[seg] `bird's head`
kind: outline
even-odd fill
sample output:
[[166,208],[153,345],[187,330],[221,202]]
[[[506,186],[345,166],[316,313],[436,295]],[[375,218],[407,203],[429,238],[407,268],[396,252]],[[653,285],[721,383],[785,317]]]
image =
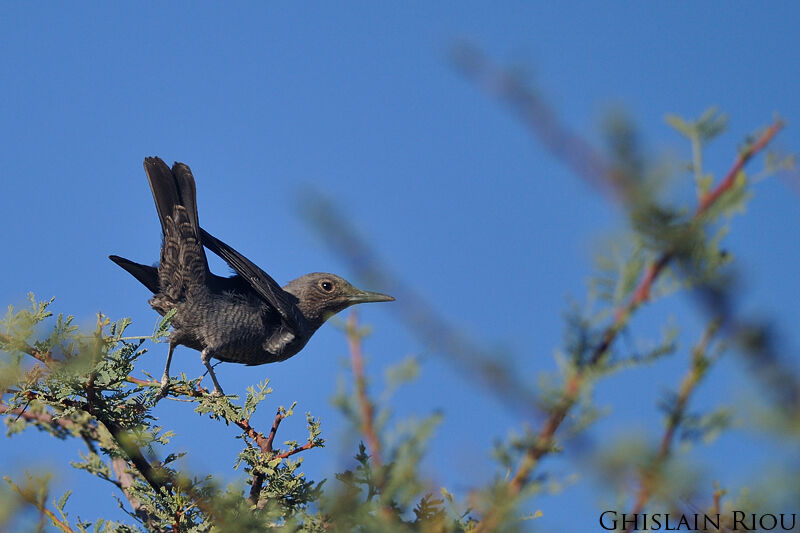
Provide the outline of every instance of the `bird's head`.
[[297,307],[313,327],[318,327],[332,316],[350,306],[361,303],[394,301],[395,298],[381,293],[366,291],[357,288],[342,278],[333,274],[325,273],[310,273],[292,281],[282,288],[297,298]]

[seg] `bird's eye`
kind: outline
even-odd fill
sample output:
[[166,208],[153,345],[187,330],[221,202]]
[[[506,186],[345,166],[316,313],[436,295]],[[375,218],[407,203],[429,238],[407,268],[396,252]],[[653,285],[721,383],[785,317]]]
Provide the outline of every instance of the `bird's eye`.
[[333,285],[330,281],[324,280],[320,282],[320,287],[326,292],[331,292],[333,289]]

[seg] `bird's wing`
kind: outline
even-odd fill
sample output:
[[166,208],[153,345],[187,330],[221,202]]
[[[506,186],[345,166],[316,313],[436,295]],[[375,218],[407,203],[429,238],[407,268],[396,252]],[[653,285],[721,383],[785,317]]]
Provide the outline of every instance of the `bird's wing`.
[[269,275],[233,248],[213,236],[200,227],[203,245],[227,262],[262,298],[276,309],[290,329],[295,332],[300,330],[300,320],[299,313],[289,294]]

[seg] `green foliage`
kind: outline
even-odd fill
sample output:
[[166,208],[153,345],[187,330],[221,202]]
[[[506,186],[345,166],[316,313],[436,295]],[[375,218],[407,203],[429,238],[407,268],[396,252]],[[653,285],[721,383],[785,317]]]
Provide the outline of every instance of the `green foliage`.
[[[7,478],[0,494],[0,528],[12,524],[22,508],[34,509],[40,522],[64,531],[130,531],[243,532],[270,529],[282,531],[516,531],[543,513],[521,508],[521,502],[543,492],[556,493],[575,480],[573,475],[544,472],[540,462],[557,453],[611,410],[594,403],[593,388],[604,379],[689,352],[686,372],[671,391],[662,395],[658,406],[664,414],[664,432],[657,438],[626,435],[593,452],[590,467],[625,502],[634,491],[641,505],[691,498],[701,489],[698,469],[675,448],[708,443],[737,421],[727,405],[699,409],[692,404],[693,394],[728,349],[735,345],[759,363],[757,376],[772,389],[791,399],[800,388],[780,364],[768,328],[735,322],[729,305],[732,255],[722,245],[734,215],[745,212],[753,181],[743,170],[761,136],[740,151],[740,163],[719,180],[703,169],[702,149],[725,129],[727,118],[712,108],[692,122],[670,114],[666,121],[691,143],[691,161],[686,166],[693,176],[698,206],[674,205],[664,198],[664,170],[644,156],[636,129],[620,114],[609,123],[609,170],[624,202],[631,226],[601,248],[586,305],[572,304],[565,313],[564,342],[556,352],[557,371],[539,377],[535,405],[519,402],[528,422],[494,445],[495,477],[462,498],[431,482],[420,469],[429,440],[442,418],[439,412],[397,421],[390,407],[395,394],[422,371],[414,356],[385,371],[386,387],[372,399],[359,346],[367,331],[356,327],[354,315],[344,328],[350,344],[354,387],[343,381],[333,402],[360,440],[351,465],[329,480],[310,481],[301,469],[304,455],[325,447],[320,419],[306,412],[306,435],[299,439],[276,438],[283,420],[294,415],[296,404],[277,407],[271,428],[254,428],[250,422],[273,392],[268,379],[249,387],[242,402],[237,396],[213,397],[199,379],[172,378],[167,396],[193,406],[193,413],[240,429],[241,450],[229,462],[244,475],[228,487],[219,487],[208,475],[180,471],[178,459],[190,452],[173,450],[171,429],[159,426],[153,412],[161,382],[133,377],[137,362],[149,344],[161,342],[168,334],[172,311],[157,323],[151,336],[123,336],[131,322],[98,315],[95,329],[87,333],[74,326],[72,316],[51,315],[52,300],[37,302],[31,294],[29,309],[10,308],[0,324],[0,408],[9,438],[31,427],[58,439],[81,439],[87,450],[69,462],[76,469],[107,482],[130,519],[125,525],[98,517],[88,521],[69,516],[69,493],[50,499],[48,477],[30,475],[22,482]],[[679,291],[708,296],[708,327],[693,349],[687,350],[676,323],[667,322],[659,339],[632,338],[632,318],[639,308]],[[796,404],[785,402],[785,414],[769,423],[790,434],[797,434]],[[473,371],[506,375],[497,360],[480,360]],[[759,179],[792,163],[770,157]],[[519,102],[536,106],[533,96],[522,92]],[[715,489],[717,506],[725,491]]]
[[[37,496],[24,500],[38,509],[54,508],[50,523],[67,531],[123,531],[177,529],[181,531],[260,531],[266,527],[310,531],[330,529],[331,524],[345,531],[357,516],[372,522],[375,528],[422,527],[427,525],[453,522],[442,532],[458,529],[439,501],[426,496],[427,485],[419,477],[418,467],[425,444],[440,417],[436,415],[398,429],[397,444],[388,449],[386,464],[374,465],[362,445],[356,458],[360,466],[336,476],[341,487],[327,496],[322,493],[327,481],[313,482],[300,470],[303,452],[324,446],[320,419],[306,412],[307,434],[304,442],[284,440],[280,448],[273,444],[280,422],[293,414],[296,403],[287,408],[279,407],[270,433],[255,430],[248,422],[272,391],[267,380],[249,387],[241,405],[234,397],[216,397],[201,387],[201,379],[189,380],[184,376],[171,381],[169,396],[193,404],[196,414],[242,428],[243,447],[232,466],[241,467],[248,476],[241,487],[220,488],[207,476],[187,476],[174,468],[175,461],[185,453],[168,452],[174,433],[158,425],[152,411],[160,382],[131,377],[136,361],[145,351],[146,341],[156,342],[168,332],[169,316],[162,319],[150,337],[125,337],[128,320],[113,322],[99,315],[95,331],[85,335],[72,325],[72,317],[58,316],[46,331],[50,302],[37,303],[32,299],[32,308],[18,311],[11,308],[1,325],[9,334],[0,338],[10,361],[7,373],[17,378],[6,390],[2,404],[9,436],[32,426],[63,439],[77,436],[87,444],[87,450],[69,464],[114,486],[119,491],[118,500],[134,522],[125,525],[98,518],[93,521],[71,520],[64,510],[69,494],[50,504],[46,503],[47,479],[28,480]],[[390,373],[392,388],[416,374],[414,361],[407,361]],[[358,425],[356,410],[343,410]],[[166,451],[164,459],[155,459],[158,449]],[[37,362],[27,366],[26,354]],[[42,340],[29,342],[37,332]]]

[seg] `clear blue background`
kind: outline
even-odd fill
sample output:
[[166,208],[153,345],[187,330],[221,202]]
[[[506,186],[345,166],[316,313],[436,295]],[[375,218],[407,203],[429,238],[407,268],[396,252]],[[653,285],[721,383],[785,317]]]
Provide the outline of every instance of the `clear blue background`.
[[[599,145],[605,112],[621,104],[640,126],[650,153],[688,156],[688,146],[662,122],[668,112],[694,117],[712,104],[731,114],[730,132],[708,149],[707,167],[719,176],[729,165],[743,137],[778,112],[790,122],[775,146],[792,151],[800,147],[797,26],[800,14],[795,3],[693,2],[672,3],[574,2],[505,3],[431,2],[316,4],[85,3],[65,5],[27,2],[0,6],[0,167],[3,252],[0,256],[0,303],[24,304],[28,290],[42,299],[57,296],[55,311],[75,314],[81,324],[92,325],[96,311],[135,320],[130,332],[149,334],[156,319],[144,288],[105,257],[112,253],[150,264],[158,259],[159,225],[140,162],[146,154],[189,163],[197,179],[201,223],[284,282],[311,270],[353,275],[297,214],[298,191],[310,184],[334,198],[397,273],[436,304],[438,311],[485,345],[507,347],[531,381],[556,367],[551,354],[560,346],[568,297],[583,299],[596,240],[622,224],[618,211],[533,141],[520,121],[454,71],[447,58],[452,43],[470,39],[498,61],[529,64],[542,91],[568,124]],[[397,417],[444,413],[425,465],[435,491],[443,484],[460,495],[499,474],[489,455],[490,446],[524,421],[407,334],[387,305],[362,306],[361,319],[375,328],[366,344],[373,390],[382,387],[383,370],[410,354],[423,356],[422,378],[393,400]],[[741,289],[746,310],[774,319],[789,349],[797,347],[799,198],[787,183],[771,180],[760,184],[747,216],[736,220],[728,243],[748,281]],[[269,376],[275,391],[253,423],[266,430],[276,406],[298,400],[298,410],[321,416],[328,447],[306,454],[304,469],[313,480],[331,476],[354,453],[353,436],[329,402],[345,369],[346,343],[337,329],[326,325],[299,356],[279,365],[255,367],[220,365],[217,373],[230,394]],[[633,330],[653,337],[668,314],[686,326],[679,354],[655,367],[623,373],[597,387],[596,399],[611,415],[590,431],[597,444],[628,436],[657,439],[663,421],[655,403],[663,392],[676,386],[703,321],[686,299],[676,296],[638,315]],[[103,482],[60,467],[82,447],[78,442],[61,443],[32,431],[0,443],[0,469],[17,477],[38,459],[57,470],[55,486],[76,488],[69,510],[85,519],[122,516]],[[615,494],[588,472],[570,445],[565,459],[548,459],[541,467],[558,479],[574,478],[560,495],[532,500],[523,511],[543,510],[542,527],[552,531],[594,531],[599,511],[614,503]],[[768,462],[791,454],[744,424],[708,448],[696,447],[687,457],[700,465],[709,501],[714,479],[736,491]],[[165,401],[156,410],[164,425],[177,430],[174,449],[192,451],[185,468],[230,480],[238,430],[192,415],[188,404]],[[747,419],[761,390],[750,386],[741,361],[731,356],[715,369],[696,397],[695,406],[733,405]],[[173,369],[197,376],[203,371],[197,353],[180,348]],[[138,370],[160,375],[167,346],[160,345],[143,358]],[[282,426],[279,439],[304,439],[302,415]]]

